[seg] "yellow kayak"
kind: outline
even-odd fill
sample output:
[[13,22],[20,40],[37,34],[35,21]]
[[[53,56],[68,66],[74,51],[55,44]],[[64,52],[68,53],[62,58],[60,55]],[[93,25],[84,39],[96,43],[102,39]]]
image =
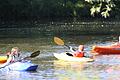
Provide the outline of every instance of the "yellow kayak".
[[[53,53],[56,58],[60,60],[64,60],[64,61],[91,62],[91,61],[94,61],[94,59],[91,58],[88,58],[88,57],[82,57],[82,58],[79,58],[79,57],[73,57],[73,56],[69,56],[69,55],[65,54],[69,52],[63,52],[63,53]],[[70,53],[70,52],[69,53]]]
[[7,60],[7,56],[0,56],[0,64],[3,63],[5,63]]

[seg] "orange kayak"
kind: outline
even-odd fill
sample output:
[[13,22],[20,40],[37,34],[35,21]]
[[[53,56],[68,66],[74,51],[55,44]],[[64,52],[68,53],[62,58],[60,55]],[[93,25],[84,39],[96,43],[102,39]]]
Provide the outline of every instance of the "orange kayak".
[[7,56],[0,56],[0,64],[3,63],[5,63],[7,60]]
[[120,54],[120,45],[111,45],[109,46],[93,46],[92,49],[91,53],[95,55],[111,55],[109,54],[113,55],[116,54]]

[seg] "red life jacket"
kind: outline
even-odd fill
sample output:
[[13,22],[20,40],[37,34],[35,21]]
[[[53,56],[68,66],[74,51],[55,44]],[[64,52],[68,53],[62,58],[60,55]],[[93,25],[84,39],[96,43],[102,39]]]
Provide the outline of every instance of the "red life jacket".
[[75,52],[73,56],[76,57],[84,57],[84,51],[83,53],[84,47],[83,45],[79,45],[78,49],[79,50]]
[[84,52],[82,52],[76,51],[73,56],[76,57],[84,57]]

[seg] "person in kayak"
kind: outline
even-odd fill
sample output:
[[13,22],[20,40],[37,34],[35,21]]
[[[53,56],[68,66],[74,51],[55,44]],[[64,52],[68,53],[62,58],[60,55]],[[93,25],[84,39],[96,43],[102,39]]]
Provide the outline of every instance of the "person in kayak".
[[13,47],[10,52],[7,53],[7,60],[4,64],[0,65],[0,68],[3,68],[11,63],[15,62],[15,57],[19,57],[20,55],[19,48],[17,47]]
[[7,56],[8,58],[11,57],[11,62],[14,62],[16,57],[16,60],[20,55],[19,48],[17,47],[13,47],[10,52],[7,53]]
[[[75,57],[84,57],[84,53],[83,49],[84,51],[84,46],[83,45],[79,45],[78,50],[73,49],[70,45],[70,51],[72,52],[72,56]],[[69,55],[70,55],[70,54],[69,53]]]

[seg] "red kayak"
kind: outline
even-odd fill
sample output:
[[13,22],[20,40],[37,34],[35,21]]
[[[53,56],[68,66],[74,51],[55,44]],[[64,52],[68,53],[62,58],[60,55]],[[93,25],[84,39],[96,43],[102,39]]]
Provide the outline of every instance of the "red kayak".
[[118,45],[117,43],[116,45],[104,46],[93,46],[92,49],[91,53],[95,55],[111,55],[109,54],[113,55],[116,54],[120,54],[120,44]]

